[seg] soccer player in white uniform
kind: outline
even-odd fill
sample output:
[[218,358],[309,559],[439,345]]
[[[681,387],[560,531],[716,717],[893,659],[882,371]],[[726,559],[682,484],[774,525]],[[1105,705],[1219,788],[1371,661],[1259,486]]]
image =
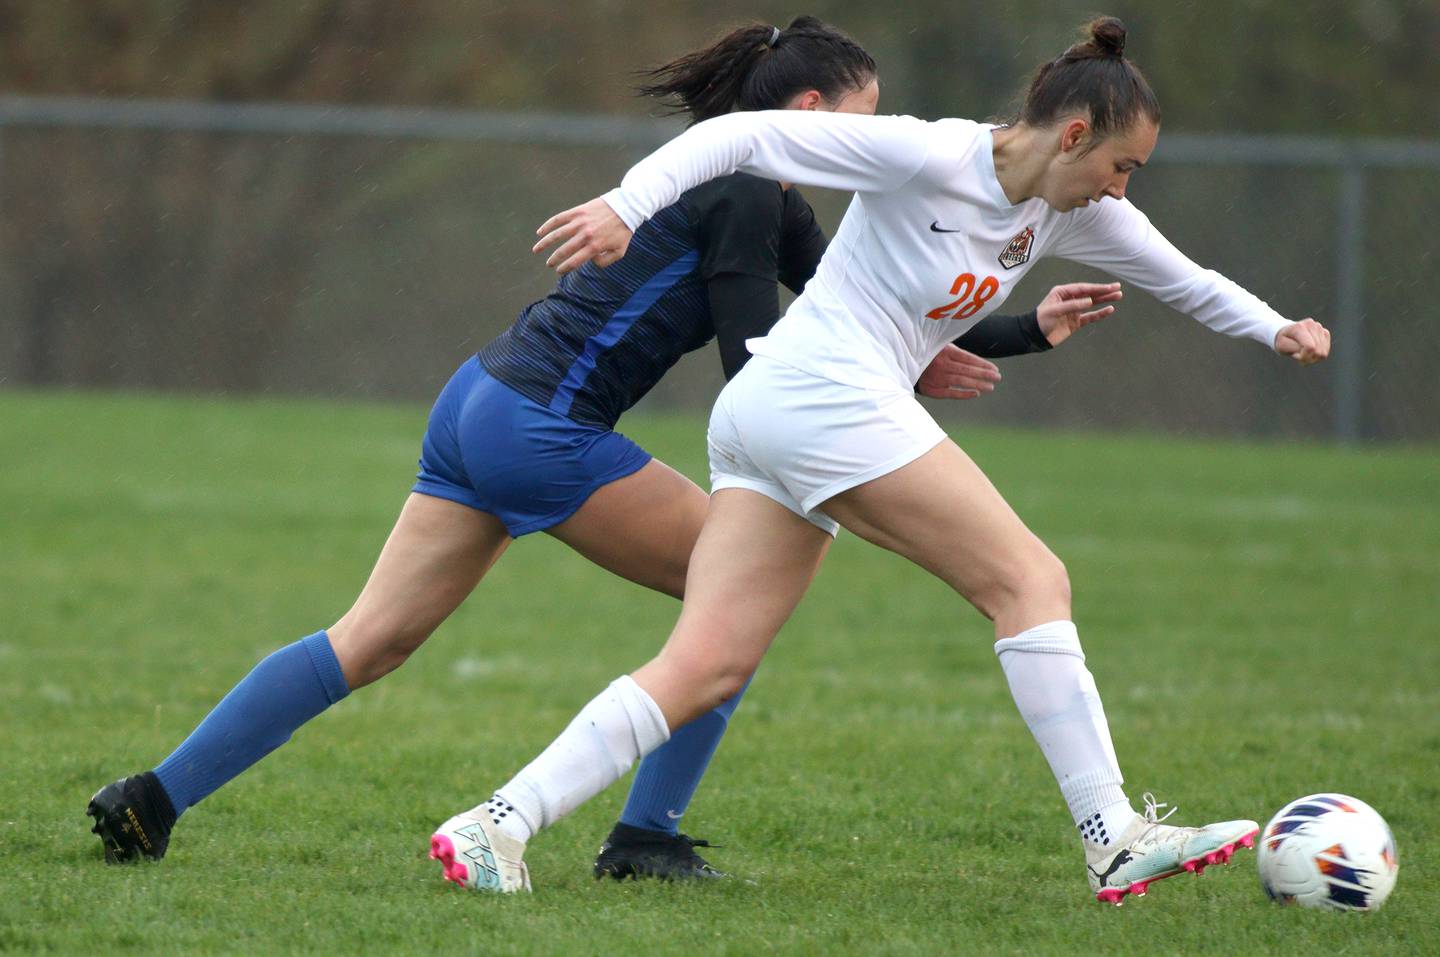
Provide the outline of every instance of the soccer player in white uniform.
[[1101,703],[1071,619],[1069,580],[1063,564],[1020,520],[981,471],[917,403],[910,385],[943,345],[997,308],[1037,259],[1053,255],[1103,268],[1227,336],[1247,337],[1307,365],[1329,355],[1329,333],[1312,319],[1290,323],[1254,295],[1180,254],[1124,196],[1129,177],[1148,160],[1157,139],[1160,110],[1146,79],[1123,55],[1125,28],[1112,18],[1090,23],[1087,38],[1036,71],[1017,122],[999,128],[967,121],[788,112],[730,114],[698,125],[631,169],[620,188],[545,223],[536,251],[559,244],[548,261],[561,272],[620,259],[633,229],[695,184],[739,170],[790,182],[857,192],[813,280],[769,335],[748,342],[755,357],[719,396],[709,427],[712,502],[691,562],[681,617],[660,655],[593,698],[553,744],[485,803],[444,823],[432,838],[432,849],[466,866],[470,886],[505,891],[528,888],[524,842],[612,782],[677,728],[738,692],[805,591],[839,525],[906,557],[943,579],[994,622],[998,657],[1016,703],[1056,777],[1082,840],[1090,885],[1099,900],[1118,903],[1158,879],[1228,861],[1237,846],[1253,844],[1256,822],[1238,819],[1197,828],[1161,824],[1153,799],[1137,814],[1126,795]]

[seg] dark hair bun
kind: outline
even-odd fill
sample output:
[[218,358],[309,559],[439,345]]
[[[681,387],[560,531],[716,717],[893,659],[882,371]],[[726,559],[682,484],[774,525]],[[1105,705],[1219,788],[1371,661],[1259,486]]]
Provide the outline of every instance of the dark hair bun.
[[1025,96],[1017,121],[1036,128],[1047,127],[1061,117],[1074,113],[1089,115],[1094,143],[1115,132],[1129,129],[1137,119],[1144,118],[1157,125],[1160,121],[1160,108],[1153,91],[1136,65],[1124,56],[1126,33],[1123,23],[1112,17],[1099,17],[1084,26],[1082,39],[1054,60],[1038,66]]
[[1090,22],[1086,28],[1090,39],[1101,56],[1123,57],[1126,38],[1126,28],[1119,19],[1112,17],[1100,17]]

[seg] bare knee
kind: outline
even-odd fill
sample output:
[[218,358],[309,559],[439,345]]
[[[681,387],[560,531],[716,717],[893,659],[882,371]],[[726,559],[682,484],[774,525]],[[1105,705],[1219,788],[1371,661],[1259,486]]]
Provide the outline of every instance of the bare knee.
[[398,627],[356,615],[352,611],[328,630],[331,644],[349,687],[352,691],[376,681],[405,663],[413,652],[429,637],[430,632]]
[[656,659],[635,674],[638,679],[642,670],[647,674],[645,684],[674,728],[741,694],[759,661],[728,647],[724,634],[711,635],[712,640],[690,642],[678,647],[673,644],[667,646]]
[[740,694],[754,671],[755,666],[737,663],[732,666],[717,673],[712,682],[710,698],[713,702],[712,707],[717,707]]
[[1038,539],[1034,539],[1024,547],[996,561],[988,579],[971,598],[976,607],[997,624],[997,634],[1009,628],[1018,631],[1032,623],[1070,617],[1071,589],[1068,573],[1062,561]]
[[702,659],[672,657],[669,662],[675,669],[682,680],[696,691],[697,703],[701,705],[696,713],[702,713],[726,701],[739,693],[759,663],[742,657],[722,654],[705,655]]
[[1051,602],[1063,604],[1068,611],[1072,598],[1071,585],[1067,569],[1062,560],[1046,547],[1040,569],[1036,571],[1034,579],[1038,595]]

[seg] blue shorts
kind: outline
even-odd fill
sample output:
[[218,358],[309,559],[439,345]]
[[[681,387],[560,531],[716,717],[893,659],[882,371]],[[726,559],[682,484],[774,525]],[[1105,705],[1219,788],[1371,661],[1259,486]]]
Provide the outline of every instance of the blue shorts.
[[583,425],[530,400],[487,374],[476,356],[461,365],[440,394],[432,410],[423,442],[415,492],[446,499],[498,516],[513,537],[552,527],[573,515],[598,488],[636,472],[651,460],[651,455],[619,432]]

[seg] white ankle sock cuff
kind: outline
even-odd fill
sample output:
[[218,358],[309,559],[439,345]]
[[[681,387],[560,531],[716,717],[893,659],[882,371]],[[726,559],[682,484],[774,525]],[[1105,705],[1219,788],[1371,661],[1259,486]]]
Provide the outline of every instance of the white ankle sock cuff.
[[1069,778],[1059,783],[1075,824],[1079,823],[1098,811],[1116,803],[1128,801],[1121,786],[1123,781],[1116,769],[1104,769]]
[[1079,641],[1076,626],[1070,620],[1059,620],[1032,627],[1015,636],[996,641],[994,647],[998,657],[1008,651],[1030,653],[1074,655],[1084,661],[1085,657]]
[[527,840],[533,833],[556,822],[619,778],[635,763],[669,739],[669,730],[663,715],[653,699],[628,675],[616,679],[578,713],[552,744],[495,794],[515,811],[498,822],[502,830],[521,840]]
[[626,711],[635,735],[635,743],[639,758],[643,758],[668,740],[670,736],[670,730],[663,714],[651,696],[628,675],[622,675],[610,684],[610,688],[618,697]]

